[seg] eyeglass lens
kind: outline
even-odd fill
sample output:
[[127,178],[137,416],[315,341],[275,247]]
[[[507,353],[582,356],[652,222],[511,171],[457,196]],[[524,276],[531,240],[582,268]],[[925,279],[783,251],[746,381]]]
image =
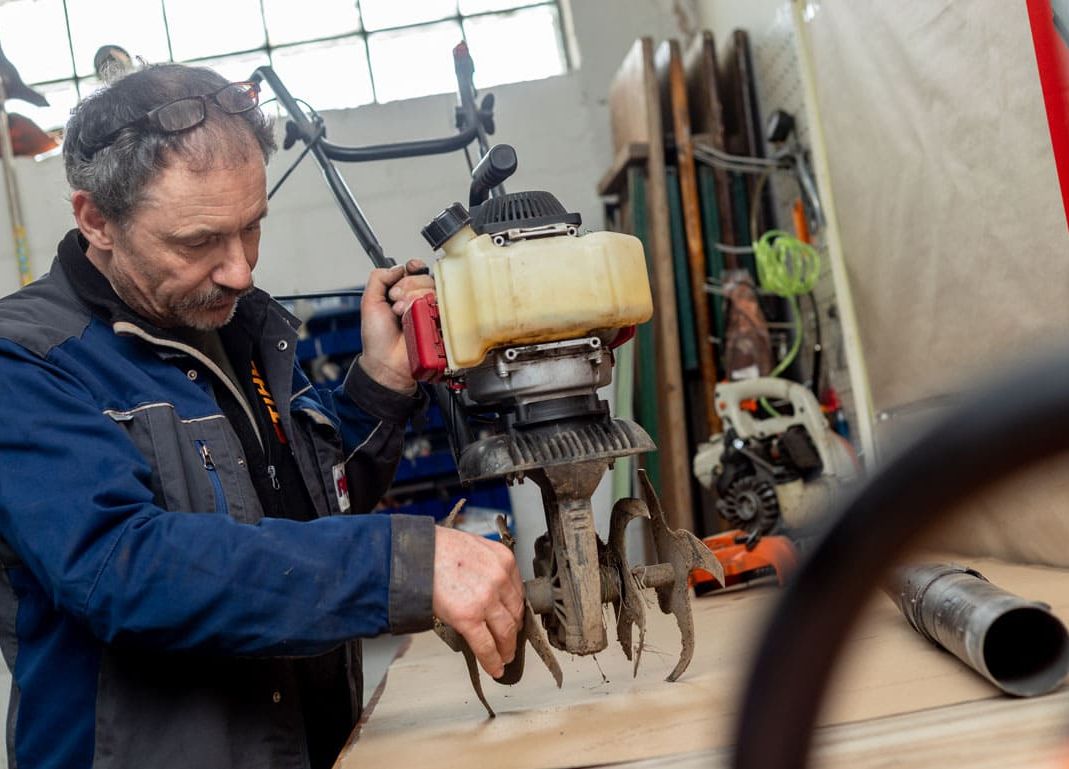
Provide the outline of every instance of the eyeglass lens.
[[194,126],[201,122],[205,116],[204,112],[205,108],[203,100],[199,98],[179,99],[158,109],[156,116],[160,126],[165,132],[176,132],[185,130]]
[[[167,132],[176,132],[188,129],[202,122],[205,117],[205,97],[193,97],[175,101],[159,108],[155,113],[160,127]],[[232,114],[238,114],[254,108],[258,103],[258,90],[253,83],[231,83],[213,94],[209,95],[223,111]]]
[[258,105],[258,90],[253,83],[232,83],[218,91],[214,96],[215,102],[226,112],[234,114],[249,110]]

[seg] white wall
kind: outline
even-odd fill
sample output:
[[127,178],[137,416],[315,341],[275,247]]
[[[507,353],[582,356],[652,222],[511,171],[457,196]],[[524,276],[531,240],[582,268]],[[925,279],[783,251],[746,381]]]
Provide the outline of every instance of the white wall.
[[789,12],[789,0],[696,0],[698,13],[703,27],[712,30],[719,50],[734,29],[744,29],[753,34],[760,34],[771,25],[777,13]]

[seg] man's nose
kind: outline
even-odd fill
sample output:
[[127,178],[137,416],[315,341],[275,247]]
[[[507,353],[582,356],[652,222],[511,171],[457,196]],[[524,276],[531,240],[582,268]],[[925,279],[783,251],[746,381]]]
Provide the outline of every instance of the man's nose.
[[240,236],[227,237],[223,242],[224,252],[222,256],[222,260],[212,275],[215,284],[236,291],[242,291],[250,287],[252,283],[252,270],[246,255],[244,245]]

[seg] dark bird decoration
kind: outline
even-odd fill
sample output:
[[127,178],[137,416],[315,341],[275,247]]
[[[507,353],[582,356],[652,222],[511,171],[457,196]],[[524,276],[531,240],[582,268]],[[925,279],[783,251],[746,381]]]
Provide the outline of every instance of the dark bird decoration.
[[0,76],[7,99],[19,99],[40,107],[48,106],[49,102],[42,94],[25,85],[13,64],[9,61],[0,47]]
[[100,47],[94,57],[94,69],[97,75],[105,84],[110,85],[136,69],[136,64],[128,52],[120,46],[108,44]]

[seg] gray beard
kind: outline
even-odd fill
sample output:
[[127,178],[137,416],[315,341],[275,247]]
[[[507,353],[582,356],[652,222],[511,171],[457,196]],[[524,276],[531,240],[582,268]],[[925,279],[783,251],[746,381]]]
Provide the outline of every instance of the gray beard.
[[[236,292],[215,286],[203,294],[187,297],[175,303],[168,308],[172,317],[177,321],[176,325],[187,327],[202,331],[208,331],[217,329],[226,325],[233,319],[241,298],[247,295],[254,289],[251,285],[247,290]],[[204,322],[199,319],[199,315],[210,310],[227,298],[234,298],[234,302],[229,313],[223,322]]]
[[[138,300],[138,294],[122,277],[115,275],[109,280],[118,296],[135,312],[161,328],[170,328],[183,327],[203,331],[215,330],[224,326],[233,318],[241,298],[247,295],[253,290],[253,285],[244,291],[236,292],[214,286],[207,291],[186,297],[165,307],[166,316],[158,316]],[[210,310],[228,296],[236,299],[229,314],[223,322],[203,320],[203,313]]]

